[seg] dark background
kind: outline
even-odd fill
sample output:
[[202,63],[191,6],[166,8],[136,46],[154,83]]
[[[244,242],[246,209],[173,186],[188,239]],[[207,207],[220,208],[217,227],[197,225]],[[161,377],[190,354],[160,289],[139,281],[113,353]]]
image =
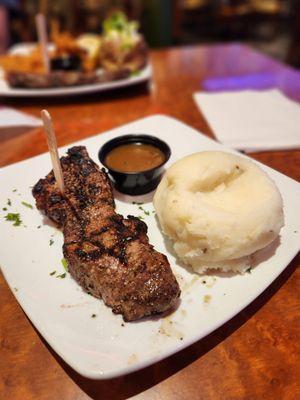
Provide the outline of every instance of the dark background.
[[3,53],[6,48],[15,43],[36,40],[34,17],[37,11],[41,11],[46,14],[49,25],[54,21],[59,23],[61,29],[70,31],[76,34],[84,32],[100,32],[103,19],[115,10],[120,9],[126,12],[130,19],[136,19],[140,22],[141,30],[145,35],[150,47],[161,47],[179,45],[236,41],[245,43],[300,69],[300,0],[294,0],[50,0],[0,0],[0,49]]

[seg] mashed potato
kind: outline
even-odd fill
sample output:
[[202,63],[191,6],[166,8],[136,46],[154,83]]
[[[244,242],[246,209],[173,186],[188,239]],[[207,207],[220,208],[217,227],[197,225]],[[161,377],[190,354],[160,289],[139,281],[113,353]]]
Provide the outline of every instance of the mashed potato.
[[154,197],[154,204],[160,224],[164,233],[173,241],[175,252],[184,263],[191,266],[198,272],[203,272],[209,269],[217,269],[238,271],[242,272],[249,267],[251,254],[271,243],[277,237],[283,224],[283,212],[281,195],[272,180],[258,166],[248,159],[228,153],[220,152],[201,152],[185,157],[174,164],[169,168],[158,187]]

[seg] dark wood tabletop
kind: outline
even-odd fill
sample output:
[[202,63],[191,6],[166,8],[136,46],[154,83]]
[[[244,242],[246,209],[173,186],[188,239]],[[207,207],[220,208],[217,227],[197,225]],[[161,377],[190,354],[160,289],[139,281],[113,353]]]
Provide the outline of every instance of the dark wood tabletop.
[[[63,400],[104,399],[126,399],[134,396],[138,399],[153,400],[225,400],[241,399],[250,400],[271,399],[300,400],[299,329],[300,325],[299,298],[300,259],[299,254],[273,284],[242,312],[210,335],[177,354],[152,366],[127,376],[107,381],[93,381],[80,376],[61,360],[32,326],[9,289],[2,275],[0,277],[0,399],[28,400],[32,399]],[[205,89],[215,90],[229,84],[224,78],[230,77],[235,85],[253,85],[257,88],[276,86],[294,100],[300,100],[300,76],[298,72],[243,45],[242,44],[186,47],[152,51],[153,80],[150,85],[144,84],[115,91],[78,97],[45,99],[0,99],[1,103],[38,116],[42,108],[47,108],[53,117],[59,146],[79,140],[146,116],[159,113],[173,116],[211,137],[213,133],[193,101],[193,93]],[[0,132],[0,167],[47,151],[44,133],[39,129]],[[254,153],[250,155],[256,159],[296,180],[300,181],[300,150]]]

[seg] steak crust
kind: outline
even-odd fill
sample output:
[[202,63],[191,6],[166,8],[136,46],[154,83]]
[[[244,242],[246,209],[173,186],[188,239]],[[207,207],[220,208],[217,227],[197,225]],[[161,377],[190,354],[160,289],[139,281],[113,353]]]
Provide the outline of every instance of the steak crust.
[[58,189],[52,170],[45,178],[38,181],[32,191],[36,201],[37,208],[41,210],[63,230],[64,238],[63,252],[69,266],[69,270],[74,279],[88,292],[98,298],[102,298],[106,305],[110,306],[114,313],[122,314],[125,321],[130,321],[169,310],[175,305],[180,294],[179,286],[172,272],[167,257],[156,251],[148,241],[146,224],[133,216],[124,217],[116,213],[111,184],[105,171],[100,169],[89,157],[85,147],[78,146],[68,149],[68,156],[61,158],[61,162],[65,186],[65,193],[63,197]]

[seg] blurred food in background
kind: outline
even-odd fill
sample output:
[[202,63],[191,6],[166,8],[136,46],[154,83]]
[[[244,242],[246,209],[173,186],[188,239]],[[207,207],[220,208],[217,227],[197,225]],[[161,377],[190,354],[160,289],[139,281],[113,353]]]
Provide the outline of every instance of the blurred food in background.
[[103,29],[102,42],[100,55],[101,65],[108,70],[117,70],[121,68],[127,68],[132,72],[139,70],[145,66],[147,58],[147,46],[142,36],[138,31],[139,25],[137,21],[133,21],[129,22],[126,17],[122,12],[117,12],[103,22]]
[[135,21],[129,21],[124,13],[119,11],[112,14],[103,22],[102,34],[82,34],[76,37],[69,32],[60,32],[56,24],[53,25],[50,37],[51,41],[48,47],[51,71],[47,72],[42,55],[41,47],[37,44],[32,46],[27,52],[8,54],[0,57],[0,65],[5,72],[6,79],[12,87],[21,87],[40,88],[66,86],[104,82],[124,78],[136,73],[146,66],[148,58],[148,51],[146,43],[142,35],[138,32],[139,24]]

